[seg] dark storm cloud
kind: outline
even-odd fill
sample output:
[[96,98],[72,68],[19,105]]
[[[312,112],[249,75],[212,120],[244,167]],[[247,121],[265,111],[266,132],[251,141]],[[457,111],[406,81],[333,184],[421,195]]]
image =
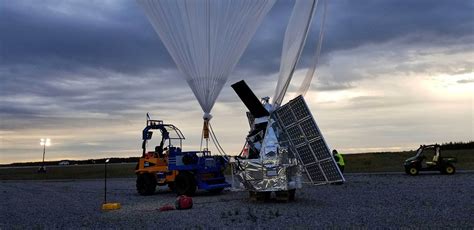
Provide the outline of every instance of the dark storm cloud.
[[[143,66],[169,67],[173,65],[161,43],[142,13],[134,1],[126,1],[116,2],[124,5],[115,11],[106,9],[104,5],[93,2],[86,4],[87,8],[79,9],[86,16],[82,16],[80,11],[73,15],[53,10],[47,6],[54,6],[59,1],[44,1],[40,3],[26,4],[22,1],[9,1],[3,4],[0,22],[3,64],[5,65],[22,63],[33,64],[51,61],[48,65],[55,70],[68,70],[81,68],[85,66],[111,69],[122,72],[140,72]],[[100,18],[87,18],[87,11],[95,12]]]
[[[405,37],[410,35],[412,40],[404,40],[411,43],[433,43],[450,44],[456,39],[474,34],[474,17],[472,13],[474,9],[474,3],[468,0],[440,1],[423,0],[419,1],[399,0],[384,1],[374,0],[362,1],[341,0],[337,1],[329,1],[327,21],[322,53],[323,58],[320,62],[325,63],[324,55],[334,51],[354,48],[367,44],[379,43]],[[249,66],[264,73],[269,73],[278,71],[284,32],[288,18],[290,6],[287,1],[278,3],[262,26],[272,28],[267,32],[273,35],[258,33],[242,60],[242,67]],[[316,44],[322,10],[320,6],[316,15],[316,19],[312,25],[312,30],[308,38],[304,54],[301,59],[301,66],[307,66]]]
[[331,1],[330,12],[328,20],[328,25],[327,40],[324,47],[328,49],[349,48],[369,43],[374,43],[386,41],[409,34],[425,34],[429,37],[420,37],[423,41],[414,40],[413,42],[428,42],[437,40],[438,37],[445,38],[457,38],[466,35],[472,35],[472,30],[474,23],[472,13],[474,9],[473,2],[468,0],[440,1],[423,0],[419,1],[399,0],[388,1],[370,0],[362,2],[356,1],[345,0],[343,1]]
[[[22,115],[49,114],[61,109],[67,114],[83,111],[94,113],[126,113],[123,108],[140,109],[151,101],[143,98],[166,98],[162,103],[182,102],[186,106],[193,100],[193,95],[175,69],[175,65],[136,1],[65,1],[47,0],[42,2],[16,1],[5,1],[0,8],[0,54],[1,94],[2,117]],[[414,43],[449,42],[455,38],[471,35],[474,21],[471,15],[473,8],[473,1],[379,1],[375,0],[362,2],[342,0],[330,2],[323,52],[322,65],[327,61],[327,55],[335,51],[350,49],[367,44],[379,43],[415,34],[419,35],[408,41]],[[272,95],[273,88],[259,82],[278,72],[283,38],[285,27],[291,12],[291,1],[279,1],[264,21],[233,74],[231,81],[246,79],[259,96]],[[299,68],[307,66],[316,41],[322,7],[320,7]],[[318,90],[336,90],[352,88],[351,82],[331,82],[327,81],[316,86]],[[220,97],[219,101],[240,103],[227,84]]]
[[66,118],[75,119],[79,117],[94,119],[100,119],[104,117],[125,117],[131,114],[143,113],[157,109],[164,109],[167,105],[176,101],[181,102],[166,110],[172,112],[184,109],[198,103],[194,101],[190,88],[185,87],[185,81],[179,77],[177,71],[165,71],[158,69],[152,69],[148,72],[138,75],[115,72],[106,69],[80,68],[69,70],[57,70],[46,65],[30,65],[17,65],[8,67],[0,66],[1,83],[0,88],[0,104],[1,128],[11,129],[19,125],[18,119],[29,120],[30,125],[37,125],[37,119],[44,117]]
[[[74,14],[70,14],[48,8],[62,2],[50,0],[41,2],[9,1],[3,3],[0,18],[2,57],[2,65],[34,63],[51,61],[50,66],[56,70],[80,68],[84,66],[105,68],[121,72],[137,73],[148,68],[174,68],[175,66],[139,7],[134,1],[114,1],[115,7],[95,1],[81,4],[79,9],[73,9],[79,2],[71,2],[70,11],[79,11]],[[442,37],[443,39],[460,37],[471,34],[474,23],[472,13],[474,8],[472,1],[407,1],[354,1],[345,0],[341,1],[330,1],[327,29],[324,45],[324,54],[336,50],[353,48],[364,44],[382,42],[415,33],[422,34],[429,34],[429,37],[420,37],[412,42],[428,42]],[[279,59],[285,26],[290,14],[291,1],[279,1],[264,22],[243,58],[239,66],[254,73],[273,73],[278,71]],[[308,48],[314,47],[319,22],[315,22],[309,39]],[[303,65],[310,60],[311,48],[302,59]],[[68,2],[62,1],[66,8]]]

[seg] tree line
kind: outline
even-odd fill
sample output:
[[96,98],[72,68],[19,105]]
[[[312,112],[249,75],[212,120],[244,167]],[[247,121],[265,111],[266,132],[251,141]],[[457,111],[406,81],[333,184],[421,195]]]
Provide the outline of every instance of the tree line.
[[441,144],[441,150],[453,150],[470,149],[474,149],[474,141],[471,141],[467,142],[450,142]]

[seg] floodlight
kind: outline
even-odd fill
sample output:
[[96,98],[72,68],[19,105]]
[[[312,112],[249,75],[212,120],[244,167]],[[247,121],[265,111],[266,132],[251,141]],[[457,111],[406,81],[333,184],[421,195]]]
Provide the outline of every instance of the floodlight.
[[44,160],[45,158],[46,146],[50,146],[51,144],[51,140],[48,138],[41,138],[40,141],[40,145],[43,146],[43,158],[42,165],[38,171],[38,172],[43,173],[45,173],[46,172]]
[[51,139],[48,138],[44,139],[46,138],[41,138],[40,141],[40,145],[45,146],[50,146],[51,144]]

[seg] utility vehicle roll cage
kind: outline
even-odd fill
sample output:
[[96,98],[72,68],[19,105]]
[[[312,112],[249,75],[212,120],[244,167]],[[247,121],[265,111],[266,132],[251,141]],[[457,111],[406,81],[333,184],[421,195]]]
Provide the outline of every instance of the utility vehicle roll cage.
[[435,150],[435,156],[439,156],[440,154],[440,145],[438,144],[435,144],[431,145],[420,145],[419,149],[417,150],[416,157],[417,157],[421,156],[424,151],[424,150],[434,148]]
[[146,150],[146,142],[152,138],[153,131],[152,133],[151,130],[160,130],[162,137],[161,141],[162,145],[161,148],[164,145],[166,140],[168,140],[168,146],[172,147],[171,140],[179,140],[179,147],[182,148],[182,141],[186,139],[185,138],[181,131],[175,126],[171,124],[164,124],[162,120],[147,120],[147,124],[142,133],[142,138],[143,142],[142,144],[143,154],[145,154]]

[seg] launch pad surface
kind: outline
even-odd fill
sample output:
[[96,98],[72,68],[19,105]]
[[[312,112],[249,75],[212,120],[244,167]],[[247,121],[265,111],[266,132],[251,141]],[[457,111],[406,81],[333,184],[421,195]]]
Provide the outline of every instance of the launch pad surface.
[[109,213],[101,210],[103,180],[22,181],[0,181],[0,229],[24,228],[59,228],[63,229],[92,228],[126,228],[166,226],[171,229],[196,228],[229,228],[262,229],[275,228],[286,229],[293,228],[312,229],[324,227],[422,227],[429,223],[429,228],[450,227],[473,228],[473,198],[470,192],[474,190],[474,172],[470,171],[448,176],[441,176],[437,174],[422,174],[417,177],[408,177],[402,173],[356,174],[346,174],[347,182],[342,185],[318,186],[304,184],[302,189],[298,190],[295,201],[288,203],[272,200],[268,202],[253,202],[248,197],[248,192],[235,192],[225,191],[220,195],[210,195],[205,192],[199,192],[193,198],[194,204],[193,209],[159,212],[160,207],[174,202],[176,195],[165,189],[159,190],[152,196],[139,196],[134,189],[135,178],[110,179],[108,184],[110,200],[121,202],[122,208]]

